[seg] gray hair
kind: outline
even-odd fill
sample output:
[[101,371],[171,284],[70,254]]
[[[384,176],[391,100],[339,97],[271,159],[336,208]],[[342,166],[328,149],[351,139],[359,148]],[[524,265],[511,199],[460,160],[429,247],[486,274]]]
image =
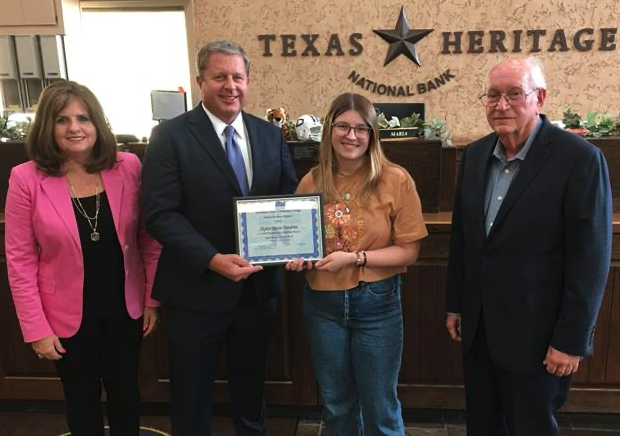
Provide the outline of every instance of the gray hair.
[[249,77],[251,62],[247,53],[240,45],[235,42],[227,40],[219,40],[217,41],[211,42],[202,47],[198,53],[197,58],[197,68],[199,76],[202,77],[206,69],[209,56],[214,53],[221,53],[241,56],[244,62],[247,76]]
[[535,89],[546,89],[546,80],[543,72],[542,65],[539,60],[534,57],[527,57],[525,61],[528,77],[530,82]]

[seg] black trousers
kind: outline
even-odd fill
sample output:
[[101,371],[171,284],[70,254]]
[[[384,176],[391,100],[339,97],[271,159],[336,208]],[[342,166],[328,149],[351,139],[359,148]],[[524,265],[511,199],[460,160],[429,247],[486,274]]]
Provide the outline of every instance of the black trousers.
[[257,301],[252,290],[245,289],[235,310],[219,313],[204,313],[169,307],[166,320],[171,381],[171,424],[173,436],[211,436],[212,399],[214,383],[221,349],[225,347],[227,355],[229,385],[231,392],[232,416],[236,434],[240,436],[265,435],[264,381],[269,344],[274,328],[276,301],[275,297],[265,304]]
[[488,349],[484,324],[481,319],[472,349],[463,352],[465,390],[466,396],[467,436],[558,436],[559,430],[554,414],[565,402],[570,388],[572,376],[558,377],[547,372],[541,361],[541,371],[534,373],[516,373],[500,366],[493,361]]
[[111,436],[135,436],[139,435],[140,399],[138,385],[138,373],[139,357],[142,334],[142,319],[133,320],[126,313],[97,320],[83,321],[77,333],[72,337],[59,339],[66,351],[61,360],[55,362],[63,385],[66,402],[66,410],[68,425],[72,436],[104,436],[104,427],[101,400],[101,382],[103,382],[108,400],[108,419]]

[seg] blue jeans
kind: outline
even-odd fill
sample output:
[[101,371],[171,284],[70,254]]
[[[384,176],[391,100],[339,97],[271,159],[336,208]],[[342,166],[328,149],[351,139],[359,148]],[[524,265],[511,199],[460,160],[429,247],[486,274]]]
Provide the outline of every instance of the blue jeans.
[[400,294],[400,275],[376,282],[361,282],[355,288],[343,291],[315,291],[307,286],[304,292],[303,315],[305,328],[312,352],[314,369],[316,373],[323,402],[325,423],[332,436],[357,436],[394,435],[401,436],[405,434],[400,405],[397,395],[397,383],[403,345],[403,327]]

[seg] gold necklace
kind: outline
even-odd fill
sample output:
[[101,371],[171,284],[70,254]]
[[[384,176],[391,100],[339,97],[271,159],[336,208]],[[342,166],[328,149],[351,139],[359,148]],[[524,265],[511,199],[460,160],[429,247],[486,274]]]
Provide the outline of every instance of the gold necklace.
[[96,242],[100,240],[100,234],[97,230],[98,222],[98,217],[100,209],[100,191],[97,185],[95,195],[96,199],[95,214],[92,218],[87,214],[85,209],[81,203],[74,188],[70,184],[70,188],[71,198],[72,202],[78,211],[87,221],[92,231],[90,237],[92,242]]

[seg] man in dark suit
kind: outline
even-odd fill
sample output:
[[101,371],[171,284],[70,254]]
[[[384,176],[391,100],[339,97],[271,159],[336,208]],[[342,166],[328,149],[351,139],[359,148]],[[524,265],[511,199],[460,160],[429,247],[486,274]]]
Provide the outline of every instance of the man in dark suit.
[[242,47],[231,41],[217,41],[204,46],[198,54],[198,81],[203,101],[193,110],[155,128],[145,157],[143,171],[143,195],[148,232],[163,246],[153,287],[153,296],[167,307],[167,330],[171,385],[171,423],[174,436],[203,436],[211,434],[212,396],[220,349],[226,347],[232,403],[232,415],[237,435],[264,435],[265,408],[263,391],[268,346],[274,325],[276,296],[283,288],[283,272],[280,268],[253,266],[236,254],[233,197],[293,193],[298,183],[287,146],[280,129],[242,111],[248,85],[250,61]]
[[610,263],[612,214],[610,186],[606,162],[600,150],[581,138],[553,126],[541,112],[546,96],[546,87],[540,64],[533,59],[508,59],[495,66],[488,75],[487,89],[481,100],[494,133],[468,145],[463,154],[455,197],[447,283],[447,328],[452,338],[462,343],[467,411],[467,434],[471,436],[544,436],[559,435],[554,413],[565,402],[573,373],[577,371],[581,357],[591,354],[595,323],[602,299]]

